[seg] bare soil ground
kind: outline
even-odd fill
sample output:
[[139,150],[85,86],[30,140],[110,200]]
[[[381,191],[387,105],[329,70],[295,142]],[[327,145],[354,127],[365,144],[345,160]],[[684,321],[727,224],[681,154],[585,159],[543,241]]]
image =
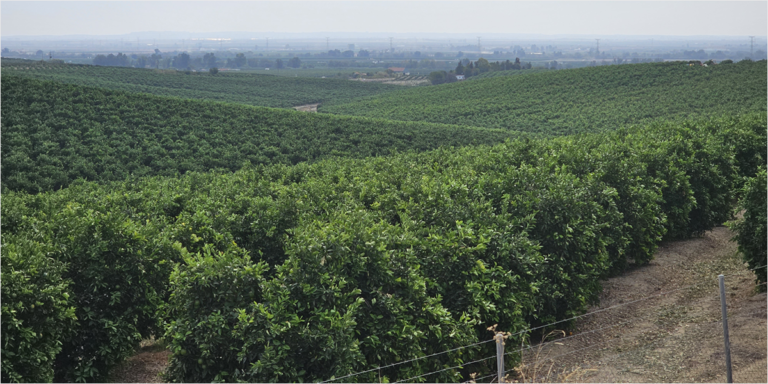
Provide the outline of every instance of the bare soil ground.
[[722,319],[717,275],[725,275],[729,330],[734,382],[766,382],[766,356],[768,349],[766,342],[766,293],[757,293],[754,274],[742,263],[730,230],[724,227],[718,227],[699,238],[662,244],[650,265],[637,268],[605,282],[599,305],[587,312],[599,311],[576,320],[573,334],[526,351],[523,365],[509,378],[525,381],[606,382],[726,382],[726,375]]
[[[724,344],[717,274],[725,274],[734,382],[766,382],[766,331],[766,294],[755,291],[754,274],[741,262],[735,243],[730,241],[733,232],[724,227],[718,227],[699,238],[662,244],[650,265],[636,268],[604,282],[599,306],[592,308],[588,312],[600,311],[577,319],[571,335],[524,351],[522,366],[510,373],[509,380],[532,382],[554,381],[567,382],[725,382]],[[167,365],[169,353],[161,344],[150,341],[113,373],[113,382],[163,382],[159,375]],[[508,345],[507,352],[516,348]]]
[[122,383],[161,383],[165,382],[159,375],[167,368],[170,352],[163,343],[153,339],[149,339],[142,342],[140,347],[136,354],[125,361],[111,372],[111,382]]
[[292,108],[298,111],[307,112],[317,113],[319,104],[321,103],[318,103],[314,104],[309,104],[297,106],[296,106]]

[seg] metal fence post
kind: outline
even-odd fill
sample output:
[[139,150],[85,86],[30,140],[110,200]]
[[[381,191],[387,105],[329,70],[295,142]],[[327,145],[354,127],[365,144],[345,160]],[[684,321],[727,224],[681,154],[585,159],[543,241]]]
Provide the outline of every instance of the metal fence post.
[[727,379],[727,383],[733,383],[732,372],[729,338],[727,316],[727,311],[725,290],[724,281],[724,275],[721,274],[718,276],[720,293],[721,302],[721,306],[723,325],[724,341],[725,351],[726,367]]
[[500,332],[495,335],[496,342],[497,360],[497,371],[498,383],[504,383],[504,371],[505,373],[504,364],[504,348],[503,333]]

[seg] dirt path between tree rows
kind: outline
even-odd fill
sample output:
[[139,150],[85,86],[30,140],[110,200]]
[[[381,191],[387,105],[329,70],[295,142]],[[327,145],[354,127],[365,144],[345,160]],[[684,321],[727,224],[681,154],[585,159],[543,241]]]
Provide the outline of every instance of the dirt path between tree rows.
[[766,382],[766,316],[766,294],[755,291],[755,276],[741,261],[736,244],[730,240],[734,233],[724,227],[718,227],[699,238],[662,244],[650,265],[635,269],[605,282],[599,306],[587,312],[600,311],[577,320],[573,335],[526,351],[525,365],[516,378],[521,381],[618,382],[726,382],[726,375],[722,318],[717,275],[725,275],[729,331],[734,382]]
[[317,103],[313,104],[309,104],[291,107],[297,111],[317,113],[319,104],[321,103]]

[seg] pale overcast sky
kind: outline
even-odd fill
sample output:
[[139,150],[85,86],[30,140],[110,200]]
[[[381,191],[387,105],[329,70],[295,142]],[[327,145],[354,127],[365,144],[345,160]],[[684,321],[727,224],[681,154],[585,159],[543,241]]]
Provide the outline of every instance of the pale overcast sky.
[[583,34],[608,35],[767,35],[768,1],[541,1],[527,2],[509,1],[471,2],[449,1],[354,1],[340,2],[318,1],[245,1],[223,2],[189,1],[153,2],[145,1],[38,2],[33,1],[1,1],[1,36],[26,35],[67,35],[78,34],[99,35],[151,31],[172,31],[202,33],[229,31],[257,32],[301,32],[438,33]]

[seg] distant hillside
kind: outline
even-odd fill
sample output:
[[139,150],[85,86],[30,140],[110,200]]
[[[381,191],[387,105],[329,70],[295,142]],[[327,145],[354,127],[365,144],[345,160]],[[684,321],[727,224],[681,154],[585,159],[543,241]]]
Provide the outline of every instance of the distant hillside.
[[365,98],[344,104],[321,106],[320,112],[385,118],[394,120],[419,121],[485,127],[557,135],[611,130],[623,125],[641,123],[652,120],[715,114],[766,110],[766,61],[753,62],[743,61],[738,63],[701,67],[679,62],[606,66],[498,77],[427,87],[414,88]]
[[52,63],[24,60],[2,59],[3,74],[11,74],[22,77],[57,81],[65,83],[166,96],[171,96],[194,99],[230,102],[242,104],[283,108],[288,108],[300,105],[319,103],[329,104],[352,101],[358,98],[375,95],[401,89],[400,87],[375,83],[364,83],[337,79],[299,78],[221,71],[214,75],[207,72],[187,72],[172,70],[159,70]]
[[534,73],[550,72],[551,70],[538,67],[534,68],[522,70],[503,70],[483,73],[478,75],[467,78],[467,80],[476,80],[497,77],[504,77],[526,75]]
[[5,73],[2,82],[2,190],[23,190],[33,193],[65,187],[78,178],[96,181],[124,180],[127,176],[171,175],[216,169],[237,170],[246,162],[254,164],[293,164],[329,157],[364,157],[390,154],[395,151],[421,151],[446,146],[461,146],[469,144],[494,144],[519,135],[508,131],[469,128],[438,124],[389,121],[357,117],[322,115],[260,107],[155,96],[21,78]]

